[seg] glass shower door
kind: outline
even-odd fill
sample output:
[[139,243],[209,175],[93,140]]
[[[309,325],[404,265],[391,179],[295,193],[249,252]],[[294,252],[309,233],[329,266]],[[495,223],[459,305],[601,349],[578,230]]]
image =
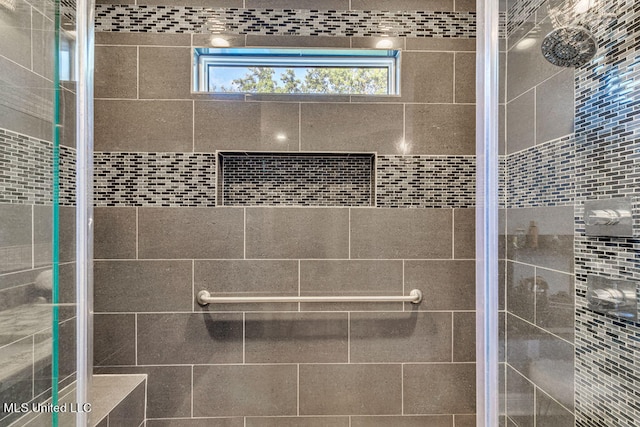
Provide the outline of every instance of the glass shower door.
[[73,303],[72,287],[74,250],[73,239],[74,210],[73,205],[73,143],[68,124],[73,122],[73,109],[69,110],[73,92],[60,85],[57,54],[60,23],[57,12],[59,6],[49,1],[7,0],[0,3],[0,252],[0,399],[3,403],[0,425],[22,424],[37,414],[33,410],[38,405],[57,401],[57,392],[72,381],[75,368],[73,350],[74,344],[73,307],[63,303]]

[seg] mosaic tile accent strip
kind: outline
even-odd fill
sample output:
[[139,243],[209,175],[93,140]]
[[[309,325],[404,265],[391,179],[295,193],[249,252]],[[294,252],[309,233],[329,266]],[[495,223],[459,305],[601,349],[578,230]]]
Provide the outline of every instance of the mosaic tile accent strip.
[[373,173],[375,158],[373,154],[356,155],[350,154],[333,155],[329,154],[248,154],[220,153],[219,158],[219,166],[221,171],[219,179],[220,204],[226,206],[371,206],[373,197]]
[[507,156],[507,208],[516,208],[540,206],[556,206],[573,204],[575,196],[575,171],[574,136],[568,136],[520,151]]
[[[587,274],[593,274],[606,277],[640,281],[640,238],[626,238],[588,237],[584,235],[584,199],[635,196],[634,224],[639,227],[640,221],[637,215],[640,180],[640,88],[640,54],[637,49],[640,44],[640,3],[632,0],[621,0],[617,2],[618,18],[612,27],[598,28],[596,35],[601,44],[598,56],[589,64],[576,70],[576,176],[575,245],[576,291],[576,425],[582,427],[635,426],[640,416],[640,324],[595,313],[586,308]],[[609,8],[616,2],[605,0],[598,7]]]
[[50,142],[9,131],[5,129],[0,129],[0,162],[2,168],[0,172],[0,203],[35,204],[51,204],[52,198],[53,146]]
[[60,183],[59,187],[59,204],[62,206],[75,206],[76,196],[76,152],[75,148],[60,146],[60,158],[59,179]]
[[116,206],[211,207],[215,206],[216,183],[215,154],[197,153],[163,153],[157,152],[139,153],[117,152],[96,152],[94,156],[94,206]]
[[527,22],[532,15],[542,6],[546,8],[545,0],[519,0],[509,4],[510,6],[507,13],[506,32],[507,37],[513,34],[523,23]]
[[475,156],[379,156],[377,167],[377,207],[393,207],[404,208],[408,207],[429,208],[466,208],[475,206]]
[[237,34],[320,36],[378,36],[382,35],[412,37],[474,38],[476,30],[475,12],[387,11],[357,11],[335,10],[222,8],[211,8],[180,6],[112,5],[97,4],[96,9],[96,31],[111,32],[190,33],[213,33],[221,31]]

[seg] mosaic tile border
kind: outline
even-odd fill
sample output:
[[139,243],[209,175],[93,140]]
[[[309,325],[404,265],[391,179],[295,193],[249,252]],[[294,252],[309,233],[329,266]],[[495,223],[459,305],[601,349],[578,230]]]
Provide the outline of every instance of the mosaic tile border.
[[476,156],[415,156],[379,156],[377,167],[377,206],[388,208],[469,208],[475,206],[475,188]]
[[514,153],[507,156],[506,173],[507,198],[506,203],[507,208],[516,208],[542,206],[553,206],[570,205],[574,203],[575,195],[575,138],[572,134],[561,138]]
[[0,163],[2,167],[0,174],[0,203],[25,204],[52,204],[53,144],[50,142],[4,129],[0,129]]
[[313,10],[305,9],[284,9],[212,8],[181,6],[113,5],[98,5],[96,7],[96,31],[109,32],[188,33],[213,33],[222,31],[235,34],[283,35],[314,36],[381,36],[461,38],[474,38],[476,30],[475,12],[383,11]]
[[233,153],[227,152],[218,154],[218,205],[227,206],[372,206],[373,200],[375,154],[313,154],[279,153],[267,154],[259,153]]
[[[209,207],[216,206],[216,195],[218,184],[216,155],[212,153],[151,153],[99,152],[95,155],[95,181],[94,198],[96,206],[132,206]],[[375,174],[377,207],[467,208],[475,206],[475,156],[378,156]],[[289,188],[287,197],[291,200],[281,200],[269,183],[258,184],[254,181],[245,184],[236,179],[233,185],[234,197],[243,194],[244,201],[234,200],[232,204],[241,206],[258,205],[337,206],[370,206],[371,188],[359,186],[354,196],[353,189],[355,174],[341,176],[333,175],[328,181],[340,182],[347,177],[349,182],[341,182],[342,188],[331,191],[327,189],[326,183],[312,184],[313,188],[302,191],[298,188]],[[282,175],[300,176],[299,165],[293,165],[277,172]],[[371,168],[371,164],[361,164],[360,185],[371,181],[371,174],[366,174],[364,169]]]
[[201,153],[171,153],[151,152],[139,153],[117,152],[95,152],[94,157],[94,206],[155,206],[212,207],[216,205],[216,155]]

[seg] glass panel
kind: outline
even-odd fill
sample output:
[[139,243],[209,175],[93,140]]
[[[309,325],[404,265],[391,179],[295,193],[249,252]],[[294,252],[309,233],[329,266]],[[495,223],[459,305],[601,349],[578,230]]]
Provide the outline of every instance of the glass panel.
[[47,2],[30,2],[23,0],[0,1],[0,297],[0,401],[10,405],[0,408],[0,425],[7,425],[21,417],[25,408],[19,405],[45,402],[55,395],[56,375],[56,358],[51,349],[56,346],[58,317],[54,307],[58,280],[57,255],[58,218],[56,212],[56,193],[57,147],[53,133],[55,97],[52,82],[54,74],[55,9]]
[[[585,201],[595,199],[607,200],[637,194],[637,186],[630,177],[638,174],[637,162],[630,159],[638,149],[637,118],[629,115],[638,93],[638,75],[637,29],[631,24],[638,16],[637,2],[554,0],[540,4],[523,1],[509,2],[509,21],[504,55],[503,102],[506,119],[503,156],[505,164],[503,230],[506,332],[506,416],[513,424],[542,426],[605,425],[633,425],[639,414],[637,398],[620,391],[633,387],[628,375],[637,375],[637,363],[628,357],[635,349],[636,322],[591,311],[586,296],[590,276],[598,276],[597,282],[631,280],[635,288],[640,278],[637,262],[632,261],[638,250],[638,239],[588,235],[584,225]],[[611,209],[618,204],[609,202]]]

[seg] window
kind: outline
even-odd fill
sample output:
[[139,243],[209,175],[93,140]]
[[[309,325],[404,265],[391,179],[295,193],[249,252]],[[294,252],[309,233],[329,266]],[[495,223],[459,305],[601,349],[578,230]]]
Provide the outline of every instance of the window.
[[400,50],[330,49],[242,48],[197,48],[194,54],[194,88],[195,92],[222,93],[339,94],[362,95],[399,95],[399,81],[398,77]]

